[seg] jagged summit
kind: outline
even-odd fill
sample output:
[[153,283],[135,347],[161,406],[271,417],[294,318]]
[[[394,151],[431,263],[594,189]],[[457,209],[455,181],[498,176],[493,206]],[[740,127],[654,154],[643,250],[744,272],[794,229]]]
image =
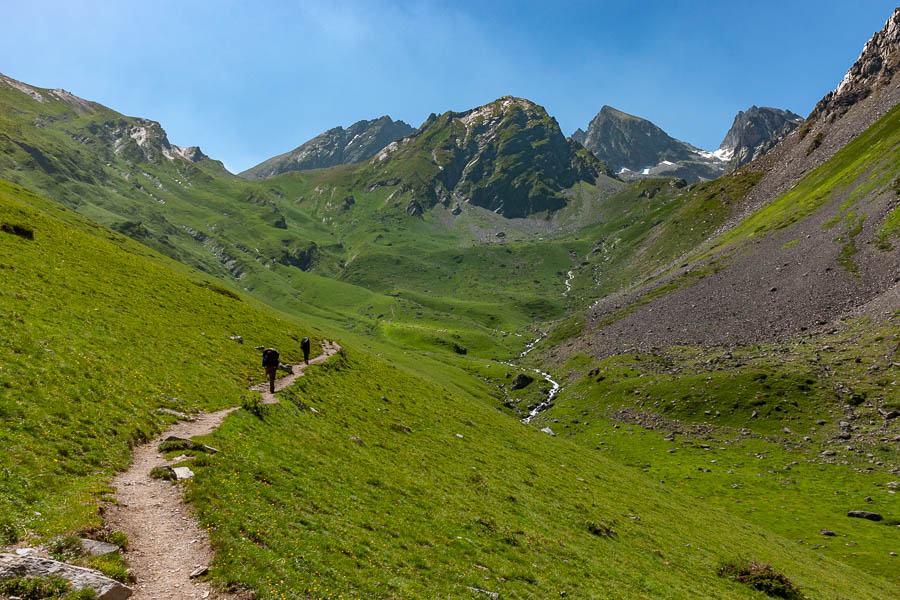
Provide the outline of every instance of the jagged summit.
[[647,120],[604,105],[590,123],[586,132],[578,129],[571,138],[581,144],[622,177],[628,179],[644,176],[678,176],[690,181],[713,179],[725,172],[725,161],[713,153],[703,151],[687,143],[672,137],[656,125]]
[[854,104],[868,97],[876,90],[889,84],[900,65],[900,7],[898,7],[886,22],[884,27],[866,43],[860,56],[847,72],[834,91],[828,93],[816,106],[810,116],[811,121],[824,116],[833,121],[841,116]]
[[[198,162],[208,157],[197,146],[183,147],[171,144],[165,131],[158,122],[142,118],[127,117],[98,103],[83,99],[63,89],[49,89],[39,88],[0,74],[0,82],[20,92],[29,98],[22,107],[30,110],[35,108],[37,116],[30,125],[39,129],[50,129],[64,128],[67,134],[83,144],[98,142],[111,150],[114,155],[134,163],[145,161],[158,164],[162,158],[171,161],[181,159],[193,162]],[[85,126],[74,129],[67,125],[68,115],[90,115],[91,121]],[[40,157],[40,151],[35,155],[33,149],[32,156],[42,168],[54,169],[52,161]],[[22,99],[14,100],[14,95],[9,98],[14,105],[22,103]]]
[[43,89],[32,86],[12,78],[0,73],[0,80],[10,86],[29,96],[34,100],[43,103],[54,100],[63,102],[69,107],[81,114],[91,114],[103,109],[104,107],[100,104],[83,99],[61,88],[51,89]]
[[715,155],[728,161],[731,169],[737,168],[759,157],[770,149],[803,122],[803,118],[791,111],[768,107],[758,107],[753,105],[746,112],[741,111],[736,115],[733,124],[720,145]]
[[792,112],[773,108],[753,106],[745,112],[739,112],[718,150],[711,152],[699,149],[688,143],[674,138],[650,121],[604,105],[591,122],[587,131],[578,128],[572,135],[572,139],[586,147],[624,179],[663,176],[677,176],[689,181],[710,180],[738,167],[763,154],[801,123],[803,119]]
[[372,157],[390,143],[412,133],[415,129],[401,120],[395,121],[386,115],[376,119],[358,121],[346,129],[338,127],[326,131],[291,151],[271,158],[241,173],[240,176],[250,179],[262,179],[290,171],[306,170],[362,162]]
[[554,211],[566,205],[563,192],[580,181],[592,182],[607,169],[589,153],[563,135],[556,120],[542,107],[526,99],[506,96],[484,105],[464,112],[447,111],[441,115],[432,114],[413,135],[388,145],[371,161],[377,177],[385,183],[398,179],[426,204],[464,202],[485,208],[507,217],[523,217],[545,211]]

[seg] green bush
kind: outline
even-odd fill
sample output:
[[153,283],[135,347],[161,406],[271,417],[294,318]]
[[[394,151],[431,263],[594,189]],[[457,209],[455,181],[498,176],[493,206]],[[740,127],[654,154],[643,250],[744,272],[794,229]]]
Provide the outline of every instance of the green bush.
[[108,577],[124,584],[129,584],[134,583],[135,579],[124,558],[119,552],[113,552],[108,554],[90,557],[87,562],[88,566],[101,572]]
[[616,533],[610,526],[603,522],[587,521],[585,524],[587,529],[591,534],[602,537],[611,537],[616,535]]
[[15,522],[8,518],[2,518],[0,521],[0,545],[10,545],[16,543],[22,536],[21,528]]
[[770,565],[754,561],[750,561],[743,565],[736,562],[730,562],[723,565],[719,570],[720,576],[740,582],[773,597],[791,600],[804,600],[805,596],[800,591],[785,575],[774,570]]
[[151,478],[172,481],[176,480],[176,476],[173,470],[169,467],[155,467],[150,471],[149,475]]
[[50,542],[48,549],[50,556],[56,560],[64,562],[81,557],[83,553],[81,543],[78,537],[74,535],[68,535],[56,538]]
[[257,393],[250,396],[245,396],[242,400],[242,408],[246,410],[258,418],[263,419],[266,413],[267,413],[268,407],[261,402],[261,398]]
[[16,597],[22,600],[96,600],[97,596],[94,590],[87,588],[77,591],[70,591],[70,584],[61,577],[43,577],[37,578],[15,577],[0,581],[0,596],[7,597]]

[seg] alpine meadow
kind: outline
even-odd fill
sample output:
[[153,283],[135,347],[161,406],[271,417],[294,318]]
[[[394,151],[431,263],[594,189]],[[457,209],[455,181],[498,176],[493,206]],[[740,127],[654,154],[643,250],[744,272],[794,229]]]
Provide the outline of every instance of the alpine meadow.
[[[159,122],[128,115],[63,90],[0,76],[0,599],[547,599],[890,599],[900,597],[900,19],[897,7],[845,74],[833,67],[834,88],[804,118],[783,107],[750,106],[736,115],[719,148],[704,150],[670,135],[649,120],[600,104],[594,118],[567,137],[547,106],[509,94],[472,109],[433,112],[418,127],[385,115],[334,128],[237,174],[199,148],[175,145]],[[278,350],[272,389],[260,357],[266,348]],[[300,347],[304,337],[313,348],[307,364]]]

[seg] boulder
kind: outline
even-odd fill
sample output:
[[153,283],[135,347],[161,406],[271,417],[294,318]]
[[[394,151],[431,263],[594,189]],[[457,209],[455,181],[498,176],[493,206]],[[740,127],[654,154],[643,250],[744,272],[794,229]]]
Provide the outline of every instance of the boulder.
[[528,375],[523,373],[519,373],[513,380],[510,387],[512,391],[513,390],[521,389],[526,387],[534,381],[534,378]]
[[554,436],[555,434],[550,427],[546,427],[541,429],[541,432]]
[[86,554],[95,555],[102,555],[114,553],[120,550],[119,546],[110,543],[84,538],[79,540],[82,548]]
[[161,414],[166,414],[174,416],[181,420],[190,421],[194,420],[191,416],[185,413],[171,409],[167,408],[158,408],[157,412]]
[[878,513],[871,512],[867,511],[853,510],[847,513],[848,517],[868,519],[874,521],[881,521],[883,517]]
[[175,474],[177,480],[184,480],[192,478],[195,474],[187,467],[174,467],[172,469]]
[[100,600],[125,600],[132,595],[132,590],[126,586],[93,570],[74,566],[51,559],[19,556],[3,553],[0,556],[0,579],[15,577],[60,577],[70,582],[74,590],[89,588],[94,590]]
[[497,600],[499,597],[499,593],[481,589],[473,587],[467,587],[467,589],[474,593],[479,594],[483,594],[488,596],[494,600]]
[[195,569],[192,572],[189,576],[192,579],[203,576],[207,574],[209,570],[208,566],[200,566]]

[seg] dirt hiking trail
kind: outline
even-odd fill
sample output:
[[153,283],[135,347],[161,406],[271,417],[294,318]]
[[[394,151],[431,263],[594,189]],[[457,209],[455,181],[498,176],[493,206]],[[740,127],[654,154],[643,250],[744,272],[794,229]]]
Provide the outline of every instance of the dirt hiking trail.
[[[150,478],[149,473],[155,467],[173,465],[156,449],[167,436],[186,438],[211,434],[238,406],[213,412],[195,415],[192,421],[182,421],[173,425],[154,440],[134,448],[132,466],[111,481],[119,505],[110,505],[105,512],[104,521],[109,528],[126,532],[129,542],[125,556],[136,579],[132,600],[240,599],[245,596],[215,590],[209,583],[189,578],[196,568],[209,566],[215,557],[205,531],[200,528],[189,507],[184,502],[182,488],[167,481]],[[304,374],[306,365],[301,362],[293,366],[293,373],[276,380],[276,391],[283,390]],[[308,364],[320,364],[341,349],[338,344],[324,340],[322,345],[323,353],[310,360]],[[264,404],[276,404],[279,400],[270,393],[266,382],[249,388],[260,393]]]

